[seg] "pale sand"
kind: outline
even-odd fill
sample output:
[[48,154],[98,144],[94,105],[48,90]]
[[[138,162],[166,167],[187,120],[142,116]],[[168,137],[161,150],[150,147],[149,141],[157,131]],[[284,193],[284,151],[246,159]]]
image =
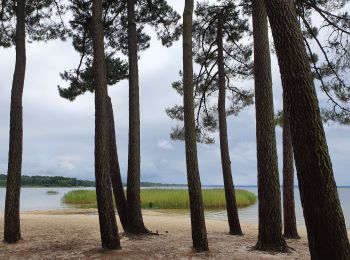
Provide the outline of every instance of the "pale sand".
[[[99,259],[203,259],[211,258],[216,259],[310,259],[307,243],[305,229],[299,229],[302,240],[288,240],[288,245],[292,248],[291,253],[283,254],[266,253],[250,250],[257,240],[257,225],[242,224],[242,228],[245,235],[241,237],[229,235],[227,221],[211,220],[206,220],[210,250],[210,253],[195,254],[191,249],[190,217],[184,215],[180,215],[150,211],[144,211],[144,219],[146,226],[154,232],[158,231],[160,235],[153,235],[138,237],[132,237],[121,234],[122,250],[115,251],[101,250],[98,217],[95,210],[67,210],[63,211],[36,212],[22,213],[21,218],[23,239],[19,243],[10,245],[0,242],[0,259],[80,259],[84,258]],[[3,238],[3,215],[0,219],[0,237]],[[118,221],[119,232],[123,231]]]

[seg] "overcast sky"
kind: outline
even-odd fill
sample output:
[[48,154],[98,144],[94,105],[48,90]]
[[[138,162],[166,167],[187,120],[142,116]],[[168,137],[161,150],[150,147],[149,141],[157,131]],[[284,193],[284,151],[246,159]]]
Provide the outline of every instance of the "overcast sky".
[[[72,103],[58,96],[57,85],[68,86],[60,79],[59,72],[76,67],[79,57],[68,40],[67,42],[54,41],[47,43],[35,43],[27,45],[27,67],[23,98],[24,114],[24,137],[23,174],[32,175],[59,175],[84,179],[94,179],[94,96],[89,92]],[[186,183],[184,143],[170,140],[169,133],[177,123],[168,118],[165,112],[165,108],[183,101],[171,87],[171,83],[178,79],[178,72],[182,67],[182,59],[181,40],[168,49],[162,46],[152,34],[151,48],[141,53],[139,63],[141,119],[141,180],[146,181],[172,183]],[[253,106],[246,109],[236,118],[228,117],[228,132],[234,181],[236,185],[256,185],[256,177],[255,110]],[[7,169],[10,96],[15,57],[15,49],[0,49],[0,173],[6,173]],[[350,128],[336,125],[325,126],[325,128],[336,179],[338,185],[350,185]],[[114,106],[119,156],[123,179],[126,181],[128,124],[128,82],[124,81],[108,89]],[[198,145],[201,180],[203,184],[222,184],[219,143],[211,145]],[[275,110],[280,110],[282,106],[280,81],[276,58],[273,56],[273,82]],[[281,128],[276,128],[280,170],[282,165]],[[182,1],[173,0],[169,2],[182,14]],[[253,87],[253,81],[236,83]]]

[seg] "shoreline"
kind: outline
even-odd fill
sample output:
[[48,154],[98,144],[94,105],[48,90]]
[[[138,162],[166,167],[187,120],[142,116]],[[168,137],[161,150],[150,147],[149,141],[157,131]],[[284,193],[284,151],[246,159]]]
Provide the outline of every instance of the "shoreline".
[[[22,240],[15,244],[0,243],[0,259],[80,259],[84,258],[103,259],[206,259],[210,258],[219,259],[310,259],[306,231],[305,227],[297,227],[301,240],[287,239],[288,246],[292,249],[287,253],[264,252],[251,250],[257,241],[258,225],[246,223],[241,217],[241,224],[244,236],[233,236],[229,234],[227,221],[221,220],[206,219],[210,252],[204,253],[196,253],[192,251],[191,224],[189,215],[149,210],[143,210],[143,216],[146,227],[159,235],[152,235],[135,236],[124,234],[117,215],[117,220],[122,250],[114,251],[101,249],[97,209],[80,209],[68,208],[70,209],[27,211],[21,213]],[[3,214],[0,214],[0,236],[3,237]]]
[[[21,219],[23,240],[16,244],[0,244],[0,259],[49,259],[53,258],[78,259],[84,258],[105,259],[200,259],[206,258],[227,259],[310,259],[307,243],[305,228],[297,228],[302,238],[298,240],[286,240],[292,249],[290,253],[275,253],[252,251],[251,249],[257,241],[258,226],[254,224],[246,224],[242,218],[242,229],[245,236],[233,236],[228,234],[228,226],[227,221],[206,219],[210,252],[198,254],[192,251],[191,229],[189,216],[182,214],[172,214],[150,210],[143,210],[144,222],[149,229],[160,234],[156,236],[152,235],[137,237],[124,234],[118,218],[117,219],[122,246],[122,250],[112,251],[101,249],[97,210],[93,209],[67,209],[63,210],[22,212]],[[3,236],[3,214],[0,218],[0,236]]]

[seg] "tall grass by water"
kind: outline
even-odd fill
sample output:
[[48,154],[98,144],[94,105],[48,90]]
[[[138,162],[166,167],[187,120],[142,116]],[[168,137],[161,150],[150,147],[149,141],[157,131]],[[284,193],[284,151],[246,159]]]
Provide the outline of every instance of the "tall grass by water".
[[[189,202],[188,191],[184,189],[145,189],[141,191],[141,204],[142,208],[149,209],[151,208],[156,209],[189,209]],[[94,190],[73,190],[64,195],[63,202],[77,207],[83,208],[96,207],[96,194]],[[202,190],[204,206],[207,209],[222,209],[226,207],[225,194],[223,189],[206,189]],[[237,207],[245,207],[254,204],[256,201],[256,195],[251,192],[237,188],[236,193]]]

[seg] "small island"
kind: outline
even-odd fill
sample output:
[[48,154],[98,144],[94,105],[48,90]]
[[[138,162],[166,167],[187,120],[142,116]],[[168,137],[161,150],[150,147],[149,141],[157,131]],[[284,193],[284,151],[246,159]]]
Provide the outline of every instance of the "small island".
[[[188,191],[185,189],[159,189],[154,188],[150,189],[141,189],[141,207],[145,209],[189,209],[189,202]],[[74,190],[67,193],[63,198],[63,203],[79,208],[97,208],[96,199],[96,192],[93,190]],[[202,189],[203,201],[205,209],[223,209],[226,207],[226,203],[224,189]],[[236,199],[237,207],[246,207],[255,204],[257,198],[254,193],[240,189],[236,189]]]

